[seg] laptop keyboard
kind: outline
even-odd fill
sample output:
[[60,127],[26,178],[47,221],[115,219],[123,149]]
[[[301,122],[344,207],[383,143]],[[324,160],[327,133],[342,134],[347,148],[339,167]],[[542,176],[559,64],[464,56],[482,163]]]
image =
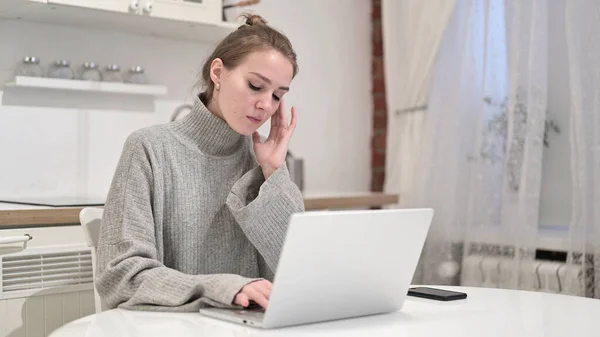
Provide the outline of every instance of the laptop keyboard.
[[262,320],[262,317],[263,319],[265,313],[265,309],[259,305],[253,302],[252,301],[249,307],[242,309],[236,309],[231,311],[236,315],[236,316],[250,318],[248,319]]
[[232,310],[231,312],[235,315],[241,318],[248,319],[252,319],[258,321],[262,321],[263,318],[265,313],[263,308],[261,311],[260,309],[254,310],[243,309],[241,310]]
[[264,312],[265,310],[264,308],[255,302],[254,301],[250,301],[250,305],[246,308],[244,309],[246,310],[256,312]]

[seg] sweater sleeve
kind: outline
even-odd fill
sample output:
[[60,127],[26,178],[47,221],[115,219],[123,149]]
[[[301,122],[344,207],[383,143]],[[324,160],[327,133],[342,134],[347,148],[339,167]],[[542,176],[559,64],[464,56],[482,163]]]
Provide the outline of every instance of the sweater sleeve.
[[247,284],[254,280],[231,274],[189,275],[167,267],[162,263],[162,253],[158,251],[155,236],[155,227],[152,209],[153,175],[151,148],[138,133],[134,133],[127,139],[113,179],[104,210],[97,252],[97,269],[96,286],[102,302],[102,307],[106,309],[118,307],[135,310],[180,311],[197,311],[201,306],[235,307],[232,303],[236,294]]
[[247,237],[264,259],[266,263],[273,273],[276,269],[288,226],[288,222],[292,214],[304,211],[304,201],[303,196],[296,184],[291,181],[287,167],[285,163],[265,181],[260,165],[249,171],[234,184],[227,199],[227,204],[234,217]]

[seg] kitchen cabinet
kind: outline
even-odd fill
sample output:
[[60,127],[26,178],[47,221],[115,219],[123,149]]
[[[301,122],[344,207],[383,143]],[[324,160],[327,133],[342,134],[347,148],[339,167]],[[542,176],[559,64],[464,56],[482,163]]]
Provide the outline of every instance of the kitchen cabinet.
[[141,14],[145,15],[167,19],[178,20],[190,22],[222,22],[222,0],[204,0],[200,2],[196,1],[172,0],[147,0],[141,2]]
[[93,9],[110,11],[126,13],[134,13],[138,12],[139,8],[139,0],[108,0],[110,1],[102,0],[47,0],[49,4],[66,5]]
[[223,0],[0,0],[0,19],[4,18],[85,28],[109,30],[148,36],[164,37],[173,39],[213,43],[219,41],[237,28],[238,24],[231,22],[222,22],[222,6]]
[[200,23],[217,23],[221,22],[222,0],[112,0],[108,1],[88,0],[48,0],[48,4],[65,5],[93,9],[147,16],[173,20]]

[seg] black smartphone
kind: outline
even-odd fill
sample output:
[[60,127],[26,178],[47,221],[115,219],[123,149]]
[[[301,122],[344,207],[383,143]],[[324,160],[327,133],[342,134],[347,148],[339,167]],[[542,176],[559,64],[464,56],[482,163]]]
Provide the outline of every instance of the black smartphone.
[[467,294],[462,292],[458,292],[426,287],[412,287],[414,288],[409,288],[408,295],[418,297],[436,300],[443,301],[449,301],[463,299],[467,298]]

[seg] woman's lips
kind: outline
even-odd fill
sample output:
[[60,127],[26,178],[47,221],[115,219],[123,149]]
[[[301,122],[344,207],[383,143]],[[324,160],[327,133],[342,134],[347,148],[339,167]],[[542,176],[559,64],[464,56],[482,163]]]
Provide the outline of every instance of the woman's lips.
[[249,116],[246,117],[252,122],[256,124],[259,124],[261,121],[261,119]]

